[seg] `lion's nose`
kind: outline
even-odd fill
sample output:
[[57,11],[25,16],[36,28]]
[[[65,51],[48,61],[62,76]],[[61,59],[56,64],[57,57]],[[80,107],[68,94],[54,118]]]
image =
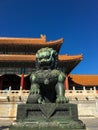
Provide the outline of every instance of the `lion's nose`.
[[49,83],[49,79],[45,79],[44,82],[45,85],[48,85]]

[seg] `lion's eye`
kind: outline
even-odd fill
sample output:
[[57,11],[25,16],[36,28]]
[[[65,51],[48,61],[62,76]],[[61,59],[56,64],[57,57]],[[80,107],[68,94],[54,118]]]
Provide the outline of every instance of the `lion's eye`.
[[46,59],[49,59],[50,57],[51,56],[46,56]]
[[40,57],[39,60],[42,60],[42,57]]

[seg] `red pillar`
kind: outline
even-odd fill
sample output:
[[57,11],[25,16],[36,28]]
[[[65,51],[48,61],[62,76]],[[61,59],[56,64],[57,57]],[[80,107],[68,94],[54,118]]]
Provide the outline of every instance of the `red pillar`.
[[68,77],[66,74],[65,84],[64,82],[65,86],[65,89],[68,90],[69,90],[69,86]]
[[20,88],[21,86],[23,91],[24,87],[24,74],[21,75]]

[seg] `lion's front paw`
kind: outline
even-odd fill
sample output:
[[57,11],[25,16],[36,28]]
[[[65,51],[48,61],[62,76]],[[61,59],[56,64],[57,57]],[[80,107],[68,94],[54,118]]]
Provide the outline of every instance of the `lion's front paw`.
[[44,104],[45,102],[45,101],[41,96],[38,100],[39,105],[40,104]]
[[40,93],[40,89],[38,88],[33,87],[30,91],[30,93],[35,94],[39,94]]
[[56,100],[56,103],[68,103],[69,100],[63,96],[58,96]]

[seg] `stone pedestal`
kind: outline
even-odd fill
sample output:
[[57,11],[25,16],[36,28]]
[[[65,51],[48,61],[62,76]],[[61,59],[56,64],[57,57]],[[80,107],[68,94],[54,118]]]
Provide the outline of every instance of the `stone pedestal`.
[[45,104],[22,104],[18,105],[17,116],[17,121],[13,122],[14,123],[10,126],[10,130],[56,130],[54,129],[59,130],[84,130],[85,128],[85,126],[82,121],[78,120],[77,105],[75,104],[71,104],[67,103],[63,104],[49,103]]

